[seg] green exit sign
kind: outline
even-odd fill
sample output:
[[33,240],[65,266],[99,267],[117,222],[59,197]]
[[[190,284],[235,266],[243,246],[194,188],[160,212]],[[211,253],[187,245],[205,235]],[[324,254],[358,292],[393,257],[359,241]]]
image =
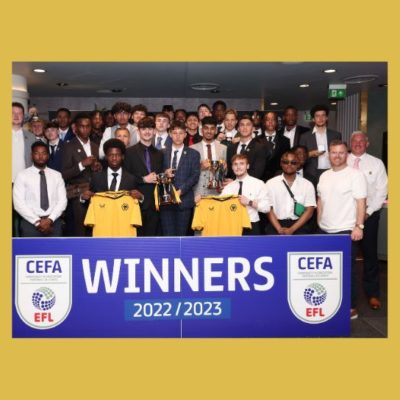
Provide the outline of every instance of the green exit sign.
[[346,89],[329,89],[328,92],[328,98],[331,99],[344,99],[346,96]]

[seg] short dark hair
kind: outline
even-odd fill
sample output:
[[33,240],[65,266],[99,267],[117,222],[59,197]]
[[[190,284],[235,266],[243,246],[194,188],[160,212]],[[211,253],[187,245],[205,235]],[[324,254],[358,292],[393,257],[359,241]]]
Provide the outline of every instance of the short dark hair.
[[71,112],[68,108],[62,107],[60,108],[56,111],[56,115],[57,115],[61,112],[66,112],[70,118],[71,116]]
[[45,125],[45,130],[47,129],[54,128],[58,129],[59,127],[59,125],[57,121],[55,120],[53,120],[49,122]]
[[121,153],[124,154],[126,149],[124,144],[121,140],[114,138],[112,138],[108,140],[103,144],[103,148],[104,154],[107,154],[108,150],[115,148],[120,149]]
[[148,111],[147,107],[145,105],[141,104],[137,104],[132,107],[131,112],[132,114],[138,111],[144,112],[147,116]]
[[23,112],[25,112],[25,110],[23,104],[19,102],[12,102],[12,107],[16,107],[22,109]]
[[209,106],[207,104],[204,103],[200,104],[197,108],[197,110],[198,112],[201,107],[206,107],[211,113],[211,110]]
[[181,129],[185,131],[186,133],[186,126],[184,122],[182,121],[177,120],[173,120],[171,124],[170,129],[171,133],[174,129]]
[[123,111],[129,113],[131,113],[132,110],[131,105],[125,102],[118,102],[114,104],[111,110],[113,114],[119,113],[119,112]]
[[217,100],[217,101],[213,103],[212,109],[215,110],[216,107],[220,105],[223,106],[223,107],[226,111],[227,106],[225,102],[221,100]]
[[199,117],[197,113],[195,112],[191,112],[187,113],[186,119],[188,119],[190,117],[196,117],[199,121]]
[[292,109],[296,111],[297,113],[298,111],[298,110],[295,106],[291,105],[289,105],[285,107],[283,111],[283,113],[285,113],[289,110]]
[[74,121],[75,125],[79,120],[83,119],[87,119],[91,120],[91,115],[86,112],[81,112],[79,113],[75,116],[73,123]]
[[208,116],[204,117],[201,121],[202,125],[212,125],[217,126],[217,122],[215,118],[211,116]]
[[96,116],[98,113],[103,119],[103,115],[102,112],[99,110],[94,110],[90,113],[90,117],[92,118]]
[[293,149],[291,149],[283,153],[280,159],[281,160],[285,157],[289,155],[291,155],[295,157],[296,159],[297,157],[297,155]]
[[137,125],[139,129],[141,129],[150,128],[155,129],[155,122],[153,118],[149,117],[144,117],[139,121]]
[[319,104],[312,107],[310,113],[312,118],[314,118],[315,113],[319,111],[325,111],[325,112],[328,117],[329,113],[329,109],[327,105],[321,104]]
[[171,106],[170,104],[168,105],[163,105],[162,110],[162,112],[174,112],[174,108],[172,104]]
[[238,121],[238,126],[242,120],[249,120],[252,124],[253,126],[254,124],[253,120],[249,114],[245,114],[241,116]]
[[46,148],[48,153],[49,153],[49,148],[48,144],[42,141],[38,140],[34,142],[31,146],[31,151],[33,152],[36,147],[44,147]]
[[300,149],[304,150],[308,155],[308,148],[306,146],[302,145],[296,145],[298,146],[294,146],[291,150],[295,151],[294,152],[299,149]]

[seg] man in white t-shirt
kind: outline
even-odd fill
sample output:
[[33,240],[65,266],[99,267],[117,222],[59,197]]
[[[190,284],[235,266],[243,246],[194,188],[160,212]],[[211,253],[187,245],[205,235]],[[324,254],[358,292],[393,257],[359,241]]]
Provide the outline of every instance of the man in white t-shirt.
[[[306,234],[313,233],[313,227],[309,222],[313,215],[316,206],[315,191],[311,182],[301,176],[297,175],[297,171],[300,161],[294,151],[287,151],[282,155],[280,163],[283,173],[267,181],[266,184],[268,195],[268,201],[271,209],[267,216],[270,223],[266,229],[266,234],[281,235]],[[304,211],[301,216],[299,212],[295,213],[295,202],[304,206]]]
[[327,170],[321,176],[317,187],[318,201],[317,199],[318,221],[320,233],[335,234],[350,234],[352,241],[351,289],[351,319],[357,318],[358,314],[356,308],[356,263],[357,241],[362,240],[363,234],[367,192],[367,184],[364,175],[358,170],[352,168],[347,165],[347,158],[348,154],[347,145],[343,142],[339,140],[333,140],[329,146],[329,161],[331,165],[331,169]]

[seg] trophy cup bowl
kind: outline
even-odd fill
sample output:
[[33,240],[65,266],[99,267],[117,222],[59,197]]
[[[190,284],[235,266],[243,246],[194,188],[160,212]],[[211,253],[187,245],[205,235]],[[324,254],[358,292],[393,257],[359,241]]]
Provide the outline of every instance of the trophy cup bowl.
[[217,178],[217,173],[220,167],[220,165],[219,161],[214,161],[210,160],[210,167],[209,171],[210,171],[209,181],[207,187],[209,189],[216,189],[220,186],[219,185]]
[[157,175],[157,179],[159,200],[159,204],[161,205],[165,205],[172,204],[172,198],[171,191],[172,193],[171,181],[165,173],[160,173],[158,174]]

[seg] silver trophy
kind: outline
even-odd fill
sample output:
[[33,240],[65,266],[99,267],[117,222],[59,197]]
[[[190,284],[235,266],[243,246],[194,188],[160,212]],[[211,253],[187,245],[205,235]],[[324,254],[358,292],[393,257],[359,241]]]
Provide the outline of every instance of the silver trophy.
[[223,186],[223,182],[226,172],[224,162],[215,160],[210,162],[209,175],[209,179],[207,187],[209,189],[213,189],[218,191],[218,192],[222,191]]
[[162,205],[166,205],[173,204],[173,196],[172,192],[173,192],[171,180],[165,173],[160,173],[158,174],[157,175],[157,180],[158,190],[159,204]]

